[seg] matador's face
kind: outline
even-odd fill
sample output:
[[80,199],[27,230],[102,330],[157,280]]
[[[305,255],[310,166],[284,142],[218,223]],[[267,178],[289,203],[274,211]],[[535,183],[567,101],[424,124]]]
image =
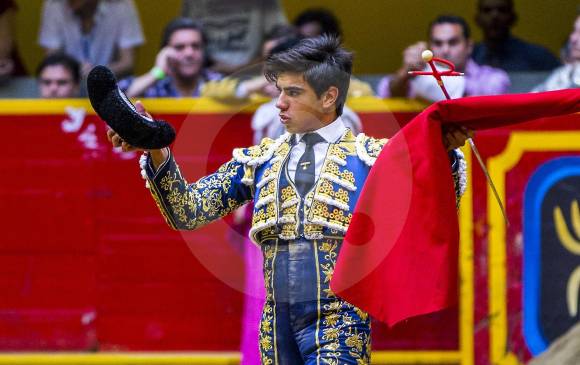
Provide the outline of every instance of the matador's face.
[[288,132],[293,133],[305,133],[319,129],[325,125],[324,120],[334,120],[329,115],[334,113],[336,102],[337,88],[331,87],[319,97],[311,86],[310,86],[301,73],[294,73],[286,72],[278,75],[276,86],[280,92],[276,105],[279,110],[280,120]]

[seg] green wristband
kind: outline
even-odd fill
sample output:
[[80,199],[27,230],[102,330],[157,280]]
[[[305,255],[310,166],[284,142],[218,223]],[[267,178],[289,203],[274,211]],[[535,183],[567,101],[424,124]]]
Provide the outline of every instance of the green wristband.
[[157,80],[161,80],[165,78],[166,76],[165,72],[160,67],[156,66],[152,68],[150,72],[154,77]]

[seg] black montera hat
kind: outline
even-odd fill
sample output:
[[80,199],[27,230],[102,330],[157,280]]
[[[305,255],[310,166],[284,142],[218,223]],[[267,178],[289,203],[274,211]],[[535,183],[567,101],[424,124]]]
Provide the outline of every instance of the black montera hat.
[[91,70],[87,78],[87,88],[90,101],[93,108],[100,118],[104,121],[126,142],[132,146],[144,149],[158,149],[169,146],[175,139],[175,130],[170,124],[162,120],[155,120],[139,114],[134,106],[123,92],[118,88],[115,76],[107,67],[99,65]]

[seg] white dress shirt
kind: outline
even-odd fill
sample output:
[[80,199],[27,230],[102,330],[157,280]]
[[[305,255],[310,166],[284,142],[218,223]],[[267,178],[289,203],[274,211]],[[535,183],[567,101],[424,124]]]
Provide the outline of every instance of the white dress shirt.
[[94,65],[106,65],[115,61],[115,55],[118,50],[135,47],[144,43],[144,38],[138,14],[133,0],[126,0],[104,1],[99,2],[94,18],[94,27],[89,34],[83,34],[80,18],[73,13],[66,0],[46,0],[43,5],[41,25],[39,35],[39,44],[43,47],[51,49],[60,49],[81,62],[88,62]]
[[[325,157],[330,144],[338,142],[344,133],[346,129],[341,117],[338,117],[337,119],[328,125],[317,130],[310,132],[319,134],[325,141],[315,144],[313,148],[315,156],[315,181],[317,181],[320,174]],[[298,161],[305,151],[307,145],[301,140],[304,134],[296,134],[291,138],[295,138],[299,142],[292,147],[287,167],[290,178],[295,182],[295,177]]]

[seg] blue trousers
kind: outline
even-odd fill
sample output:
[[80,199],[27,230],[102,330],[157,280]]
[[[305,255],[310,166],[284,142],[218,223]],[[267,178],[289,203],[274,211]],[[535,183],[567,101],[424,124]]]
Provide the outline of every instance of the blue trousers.
[[366,313],[337,297],[330,291],[329,282],[334,266],[336,255],[329,254],[332,247],[338,252],[340,242],[300,240],[302,241],[284,241],[276,239],[264,246],[264,270],[267,293],[260,329],[260,349],[262,364],[271,365],[368,364],[370,355],[370,319]]

